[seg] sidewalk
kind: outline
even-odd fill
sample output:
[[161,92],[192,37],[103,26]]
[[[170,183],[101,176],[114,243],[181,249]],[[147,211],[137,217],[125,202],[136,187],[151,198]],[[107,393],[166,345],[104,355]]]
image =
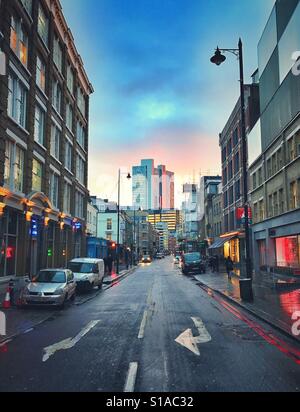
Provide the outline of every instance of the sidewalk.
[[291,318],[293,313],[300,310],[300,285],[287,289],[281,290],[263,285],[253,284],[254,302],[250,303],[242,301],[240,297],[239,284],[239,279],[237,275],[233,276],[232,280],[228,282],[227,274],[221,273],[210,273],[202,275],[196,275],[195,277],[202,285],[207,287],[233,301],[260,318],[285,332],[300,342],[300,337],[297,337],[292,334],[292,325],[294,322]]

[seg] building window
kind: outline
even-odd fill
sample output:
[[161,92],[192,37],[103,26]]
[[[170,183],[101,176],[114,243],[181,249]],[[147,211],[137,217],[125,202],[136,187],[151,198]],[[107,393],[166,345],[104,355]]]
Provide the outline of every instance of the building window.
[[112,230],[112,219],[110,218],[111,219],[107,219],[107,230]]
[[70,104],[68,103],[66,107],[66,124],[69,130],[72,131],[73,131],[73,110]]
[[258,171],[258,184],[260,187],[263,183],[262,176],[262,169],[261,167]]
[[42,145],[44,145],[45,130],[45,113],[43,109],[38,105],[36,105],[35,114],[35,118],[34,137],[35,141]]
[[76,217],[83,218],[84,218],[84,195],[77,191],[75,193],[75,213]]
[[237,174],[239,172],[240,168],[240,155],[238,151],[235,157],[235,174]]
[[84,184],[85,179],[85,162],[82,158],[81,156],[77,155],[76,160],[76,177],[78,181],[82,184]]
[[38,56],[37,57],[37,63],[36,78],[36,82],[37,84],[43,92],[45,92],[46,80],[46,68],[44,63],[42,59]]
[[284,193],[283,189],[280,189],[279,192],[279,212],[280,214],[284,213],[285,209],[284,204]]
[[240,188],[241,184],[240,185],[240,180],[238,180],[235,184],[235,200],[237,201],[239,200],[241,196],[241,192]]
[[295,181],[290,183],[290,209],[294,209],[298,207],[297,189],[297,182]]
[[227,145],[227,156],[229,156],[231,154],[232,150],[232,141],[230,138]]
[[58,81],[54,80],[52,86],[52,103],[56,111],[60,114],[62,114],[61,113],[62,94],[61,87]]
[[48,46],[48,42],[49,26],[49,22],[47,17],[41,5],[39,5],[38,20],[38,33],[45,44],[47,46]]
[[288,236],[290,237],[276,238],[276,265],[279,267],[283,267],[300,268],[300,236]]
[[67,84],[68,90],[69,90],[72,95],[74,91],[74,76],[72,68],[70,65],[68,65],[67,70]]
[[231,206],[234,202],[234,198],[233,194],[234,193],[233,188],[233,187],[232,185],[229,189],[229,203]]
[[253,208],[253,215],[254,223],[257,223],[259,219],[258,210],[258,204],[256,203],[254,203]]
[[62,73],[62,60],[63,54],[62,50],[58,37],[55,36],[54,38],[53,51],[53,60],[56,66],[60,73]]
[[228,178],[230,181],[233,177],[233,168],[232,159],[229,163],[228,168]]
[[263,221],[265,218],[264,202],[264,200],[260,200],[262,201],[259,201],[259,221]]
[[288,153],[289,161],[293,161],[297,156],[297,152],[295,146],[295,142],[294,138],[291,138],[288,142]]
[[60,146],[61,136],[61,132],[57,126],[53,124],[52,123],[51,134],[51,144],[50,151],[52,156],[58,160],[60,159]]
[[253,173],[252,178],[252,183],[253,189],[254,191],[257,187],[256,178],[256,173]]
[[21,127],[26,128],[26,121],[27,101],[27,97],[28,91],[20,80],[14,75],[10,73],[8,80],[8,115],[12,117]]
[[33,159],[32,170],[32,190],[39,192],[43,191],[42,190],[42,175],[43,167],[41,163],[35,159]]
[[23,65],[27,67],[28,61],[28,37],[22,26],[21,20],[17,18],[13,16],[12,15],[11,22],[10,45],[12,50],[14,51],[22,63]]
[[272,167],[271,158],[267,160],[267,172],[268,178],[272,176]]
[[281,170],[283,166],[283,155],[281,147],[277,152],[277,166],[278,170]]
[[276,191],[273,195],[273,202],[274,212],[274,216],[277,216],[279,211],[278,198],[278,194]]
[[52,205],[56,208],[58,208],[58,193],[59,177],[57,174],[53,173],[51,173],[50,176],[50,199],[52,203]]
[[64,212],[68,213],[69,215],[71,212],[71,190],[72,188],[70,184],[66,183],[64,185]]
[[233,142],[234,148],[238,143],[239,139],[238,128],[236,128],[233,133]]
[[31,16],[32,14],[32,0],[21,0],[21,2],[29,15]]
[[225,146],[222,150],[222,162],[223,164],[226,160],[226,148]]
[[269,195],[268,200],[268,216],[271,217],[273,216],[273,196],[271,195]]
[[86,110],[85,103],[85,98],[83,93],[81,89],[79,87],[77,90],[77,104],[79,109],[83,115],[84,117],[85,115]]
[[65,150],[65,168],[71,172],[72,170],[72,155],[73,147],[71,143],[67,140],[66,139]]
[[24,151],[18,146],[13,142],[9,140],[6,140],[5,145],[5,150],[4,173],[4,185],[8,187],[13,191],[23,192],[24,163]]
[[85,133],[84,128],[78,120],[77,125],[77,141],[83,149],[85,146]]

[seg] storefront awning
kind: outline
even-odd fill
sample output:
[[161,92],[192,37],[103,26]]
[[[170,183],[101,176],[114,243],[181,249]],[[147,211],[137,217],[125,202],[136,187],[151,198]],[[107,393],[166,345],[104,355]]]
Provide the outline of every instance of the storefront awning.
[[227,242],[236,237],[236,234],[234,235],[222,238],[218,238],[209,248],[210,249],[216,249],[220,248]]

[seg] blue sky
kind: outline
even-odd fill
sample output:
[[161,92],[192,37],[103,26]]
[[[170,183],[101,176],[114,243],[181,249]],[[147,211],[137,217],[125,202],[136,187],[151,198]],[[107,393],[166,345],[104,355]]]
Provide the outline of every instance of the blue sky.
[[[245,50],[245,74],[248,81],[257,66],[257,44],[275,0],[61,0],[65,16],[74,36],[78,50],[83,59],[86,70],[95,90],[90,102],[90,153],[89,186],[91,193],[103,197],[116,198],[116,183],[118,167],[129,169],[142,158],[154,158],[157,164],[164,164],[176,173],[176,204],[180,205],[180,185],[195,175],[220,172],[220,153],[218,145],[218,137],[239,95],[238,66],[234,56],[230,57],[224,65],[218,68],[212,65],[209,60],[216,46],[227,48],[236,47],[239,36],[243,39]],[[124,180],[122,204],[131,204],[130,184]]]

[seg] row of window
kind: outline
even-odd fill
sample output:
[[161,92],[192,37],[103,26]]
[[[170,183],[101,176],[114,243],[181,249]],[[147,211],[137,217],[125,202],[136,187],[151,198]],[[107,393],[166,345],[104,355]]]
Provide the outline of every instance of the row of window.
[[213,234],[212,232],[213,237],[218,237],[222,232],[222,223],[220,222],[216,222],[218,223],[213,224]]
[[[6,140],[4,170],[4,184],[13,191],[23,193],[24,189],[24,167],[25,151],[15,143],[9,140]],[[36,159],[33,159],[32,170],[32,190],[42,192],[42,183],[44,164]],[[54,206],[58,208],[58,190],[59,176],[53,172],[50,179],[50,198]],[[69,199],[64,205],[65,212],[70,213],[70,203]],[[70,198],[71,191],[67,190],[64,191],[65,195],[69,194],[68,199]],[[82,159],[79,156],[78,159]]]
[[[284,165],[291,162],[297,158],[300,154],[300,132],[288,140],[286,144],[286,159],[284,159],[284,154],[282,146],[271,156],[267,159],[266,166],[266,178],[269,179],[282,169]],[[260,167],[256,172],[252,174],[252,187],[254,191],[258,187],[263,184],[263,167]]]
[[240,169],[240,154],[241,153],[237,152],[233,159],[229,161],[228,166],[225,166],[223,169],[223,184],[226,185],[234,176],[235,175],[239,173]]
[[[12,16],[11,21],[11,25],[10,44],[11,48],[25,67],[28,68],[28,35],[22,23],[21,19],[15,16]],[[36,82],[43,92],[46,93],[46,65],[44,59],[38,54],[36,64]],[[63,75],[63,49],[57,36],[55,36],[53,46],[53,60],[60,74]],[[48,24],[45,19],[44,13],[42,8],[40,5],[40,11],[38,27],[38,32],[44,42],[47,44],[48,40]],[[75,76],[71,65],[67,64],[67,71],[66,79],[67,87],[70,93],[75,97],[74,85],[75,87]],[[76,98],[78,107],[84,117],[86,116],[86,100],[82,90],[79,86],[76,91]],[[52,90],[53,103],[59,113],[61,113],[58,91],[54,91],[55,85]]]
[[236,229],[237,228],[236,226],[235,211],[231,211],[229,214],[225,214],[224,217],[224,230],[226,233]]
[[[28,90],[21,80],[17,76],[10,72],[8,79],[8,113],[22,128],[26,129],[27,125],[27,106]],[[34,139],[43,146],[45,145],[46,119],[46,111],[41,105],[37,104],[35,111],[35,116]],[[80,121],[77,121],[77,128],[76,139],[80,146],[84,148],[85,146],[85,131]],[[71,105],[68,103],[66,113],[66,123],[68,128],[72,131],[73,121],[73,111]],[[57,110],[60,105],[61,94],[58,90],[58,84],[54,83],[54,90],[55,98],[53,100]]]
[[241,197],[241,182],[239,179],[235,184],[231,186],[228,190],[223,193],[223,197],[224,207],[225,208],[239,201]]
[[[296,209],[300,207],[300,179],[297,180],[290,183],[288,188],[289,192],[289,204],[286,208],[285,193],[283,188],[282,188],[268,196],[267,214],[268,218],[271,218],[287,212],[288,210],[292,210]],[[253,217],[254,223],[256,223],[264,220],[266,215],[264,199],[253,204]]]
[[222,163],[224,163],[228,157],[229,157],[233,150],[237,145],[239,141],[239,129],[238,127],[233,131],[232,135],[229,139],[226,146],[223,147],[222,152]]

